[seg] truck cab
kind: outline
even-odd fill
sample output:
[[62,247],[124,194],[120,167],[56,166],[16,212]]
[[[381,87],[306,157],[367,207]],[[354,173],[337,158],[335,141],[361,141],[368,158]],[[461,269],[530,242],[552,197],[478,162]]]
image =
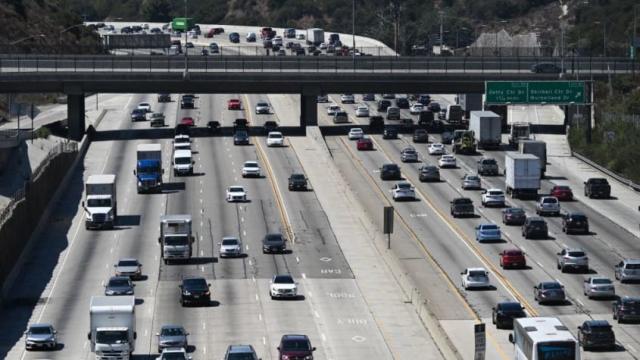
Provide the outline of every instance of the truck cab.
[[194,241],[192,234],[192,220],[191,215],[166,215],[161,217],[160,222],[160,235],[159,240],[161,247],[161,252],[164,263],[167,264],[173,260],[187,260],[191,258],[192,254],[192,245]]
[[88,334],[88,338],[91,342],[91,351],[96,354],[96,359],[118,359],[129,360],[135,348],[135,340],[137,336],[135,329],[135,300],[134,296],[95,296],[91,298],[90,307],[90,330]]
[[173,160],[174,176],[183,175],[189,175],[193,174],[193,167],[192,154],[191,150],[187,149],[180,149],[174,151]]
[[513,122],[510,129],[509,140],[509,144],[512,146],[517,145],[519,141],[524,140],[530,140],[530,124],[527,122]]
[[137,147],[137,157],[136,168],[133,172],[137,179],[137,193],[152,192],[161,192],[163,184],[162,176],[164,172],[162,168],[161,148],[161,144],[139,144]]
[[117,214],[116,180],[116,176],[111,174],[106,175],[90,175],[85,184],[86,198],[82,203],[85,213],[85,225],[86,229],[96,229],[113,228],[116,220]]

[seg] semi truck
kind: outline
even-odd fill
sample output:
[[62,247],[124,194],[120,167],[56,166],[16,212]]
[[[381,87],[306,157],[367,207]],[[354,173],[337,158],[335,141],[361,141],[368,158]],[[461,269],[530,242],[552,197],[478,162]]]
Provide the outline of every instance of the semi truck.
[[530,140],[530,124],[527,122],[515,122],[511,124],[509,138],[509,144],[512,146],[517,145],[522,140]]
[[135,296],[93,296],[90,301],[90,326],[88,337],[91,343],[91,351],[95,354],[96,359],[105,360],[119,359],[128,360],[135,349],[136,329],[135,300]]
[[500,116],[490,111],[471,111],[470,114],[469,130],[473,130],[478,149],[486,149],[491,148],[495,149],[499,148],[501,142],[502,126],[502,120]]
[[175,260],[189,260],[192,256],[192,245],[194,241],[192,233],[192,219],[191,215],[165,215],[160,218],[160,235],[159,240],[161,247],[161,255],[165,264]]
[[307,29],[306,40],[307,44],[311,45],[312,44],[317,46],[324,42],[324,33],[323,29],[317,28],[309,28],[311,29]]
[[137,193],[150,192],[161,192],[163,183],[162,176],[164,172],[162,168],[162,161],[161,144],[139,144],[137,147],[137,157],[136,168],[133,172],[137,179]]
[[178,31],[185,32],[191,30],[195,27],[195,19],[191,18],[178,17],[173,19],[171,25],[172,30],[174,31]]
[[86,196],[85,201],[82,202],[82,206],[85,211],[85,225],[86,229],[108,229],[113,228],[117,217],[117,204],[116,181],[116,175],[110,174],[104,174],[100,175],[90,175],[85,184],[85,190]]
[[540,177],[544,178],[546,170],[547,157],[546,144],[544,141],[530,140],[521,140],[519,143],[519,152],[525,154],[532,154],[540,159]]
[[529,198],[537,199],[537,193],[540,188],[540,159],[532,154],[523,154],[513,151],[505,152],[505,175],[506,193],[513,198],[518,198],[522,199]]

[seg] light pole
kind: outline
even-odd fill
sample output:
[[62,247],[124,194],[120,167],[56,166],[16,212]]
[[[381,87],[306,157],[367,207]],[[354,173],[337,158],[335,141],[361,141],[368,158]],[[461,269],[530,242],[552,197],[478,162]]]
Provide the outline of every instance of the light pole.
[[355,4],[356,0],[353,0],[352,3],[352,47],[353,67],[355,72],[355,60],[356,53],[355,32],[355,11],[356,9]]
[[38,35],[34,35],[24,38],[11,42],[10,45],[15,45],[28,40],[35,38],[43,38],[47,36],[43,34],[36,34]]
[[439,11],[440,21],[440,40],[439,38],[440,46],[440,56],[442,56],[443,50],[443,35],[444,37],[443,24],[444,13],[441,9],[441,11]]
[[470,30],[468,28],[464,27],[460,28],[456,28],[456,49],[460,48],[459,47],[459,31],[461,30],[466,31]]
[[188,67],[188,49],[187,44],[188,36],[188,27],[187,8],[187,4],[188,0],[184,0],[184,18],[185,16],[184,23],[185,27],[184,28],[185,37],[184,56],[185,54],[184,69],[183,78],[187,80],[189,76],[188,73],[189,68]]
[[603,26],[603,57],[605,57],[607,56],[606,33],[606,21],[604,20],[602,21],[594,21],[594,24],[602,24]]

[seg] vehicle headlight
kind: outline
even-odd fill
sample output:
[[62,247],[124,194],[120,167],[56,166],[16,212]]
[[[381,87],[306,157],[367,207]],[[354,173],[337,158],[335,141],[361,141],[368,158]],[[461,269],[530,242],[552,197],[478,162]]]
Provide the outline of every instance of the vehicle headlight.
[[190,296],[191,294],[189,291],[185,290],[183,291],[183,295]]
[[112,290],[107,290],[106,293],[108,295],[113,295],[115,292]]
[[128,295],[132,295],[133,294],[133,290],[129,290],[125,293]]
[[305,360],[313,360],[313,356],[311,355],[309,355],[305,357]]
[[140,182],[139,180],[137,183],[138,186],[141,186],[142,184],[141,180]]

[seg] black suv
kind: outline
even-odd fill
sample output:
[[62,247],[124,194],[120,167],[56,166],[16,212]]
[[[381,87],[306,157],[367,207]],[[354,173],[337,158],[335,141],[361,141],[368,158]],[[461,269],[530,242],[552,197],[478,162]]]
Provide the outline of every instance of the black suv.
[[383,130],[384,126],[384,121],[383,117],[378,115],[373,115],[375,116],[370,116],[369,121],[369,130],[374,131],[376,131]]
[[408,109],[410,106],[408,99],[403,97],[401,97],[396,99],[396,106],[399,108],[403,109]]
[[385,164],[381,167],[380,172],[380,178],[383,180],[401,180],[401,172],[399,166],[396,164],[391,163],[389,164]]
[[194,100],[195,100],[193,95],[183,95],[181,99],[181,109],[188,109],[186,108],[192,109],[195,107]]
[[294,173],[289,177],[288,182],[288,188],[290,191],[299,190],[307,190],[307,179],[304,174]]
[[249,136],[246,130],[239,130],[234,133],[233,139],[234,145],[249,145]]
[[383,139],[397,139],[398,137],[398,131],[395,127],[389,126],[385,126],[384,130],[383,131]]
[[625,296],[619,298],[612,304],[613,308],[613,319],[618,321],[618,323],[622,323],[627,320],[632,321],[636,321],[640,320],[640,297],[635,297]]
[[615,335],[610,324],[605,320],[588,320],[578,327],[578,340],[585,351],[598,348],[613,350],[616,348],[615,339]]
[[265,122],[263,126],[264,132],[267,134],[272,131],[276,131],[278,129],[278,125],[276,121],[270,120]]
[[513,328],[513,320],[517,318],[522,318],[527,316],[522,305],[520,303],[507,301],[498,303],[492,310],[492,321],[499,330],[501,328],[506,329]]
[[263,246],[263,253],[284,253],[286,250],[286,242],[283,235],[279,233],[271,233],[273,234],[268,234],[264,237],[262,242]]
[[548,238],[548,227],[546,222],[543,218],[539,217],[527,217],[527,218],[522,226],[522,236],[526,239],[538,237],[543,238]]
[[416,129],[413,134],[413,142],[416,143],[427,143],[428,141],[428,132],[424,129]]
[[310,340],[306,335],[283,335],[279,345],[277,348],[279,353],[278,360],[295,359],[306,359],[313,360],[313,352],[317,349],[312,346]]
[[377,111],[380,112],[386,112],[388,108],[389,107],[391,106],[391,102],[390,100],[382,99],[378,101],[377,106]]
[[205,305],[209,305],[210,301],[210,285],[205,278],[201,277],[190,277],[182,279],[182,283],[179,287],[181,291],[180,303],[184,306],[195,303],[199,303]]
[[587,216],[582,213],[576,212],[564,214],[562,218],[562,231],[568,234],[572,232],[578,232],[586,234],[590,233],[589,232],[589,227],[588,220]]
[[159,103],[164,102],[171,102],[171,95],[167,93],[160,93],[162,94],[158,94],[157,100]]

